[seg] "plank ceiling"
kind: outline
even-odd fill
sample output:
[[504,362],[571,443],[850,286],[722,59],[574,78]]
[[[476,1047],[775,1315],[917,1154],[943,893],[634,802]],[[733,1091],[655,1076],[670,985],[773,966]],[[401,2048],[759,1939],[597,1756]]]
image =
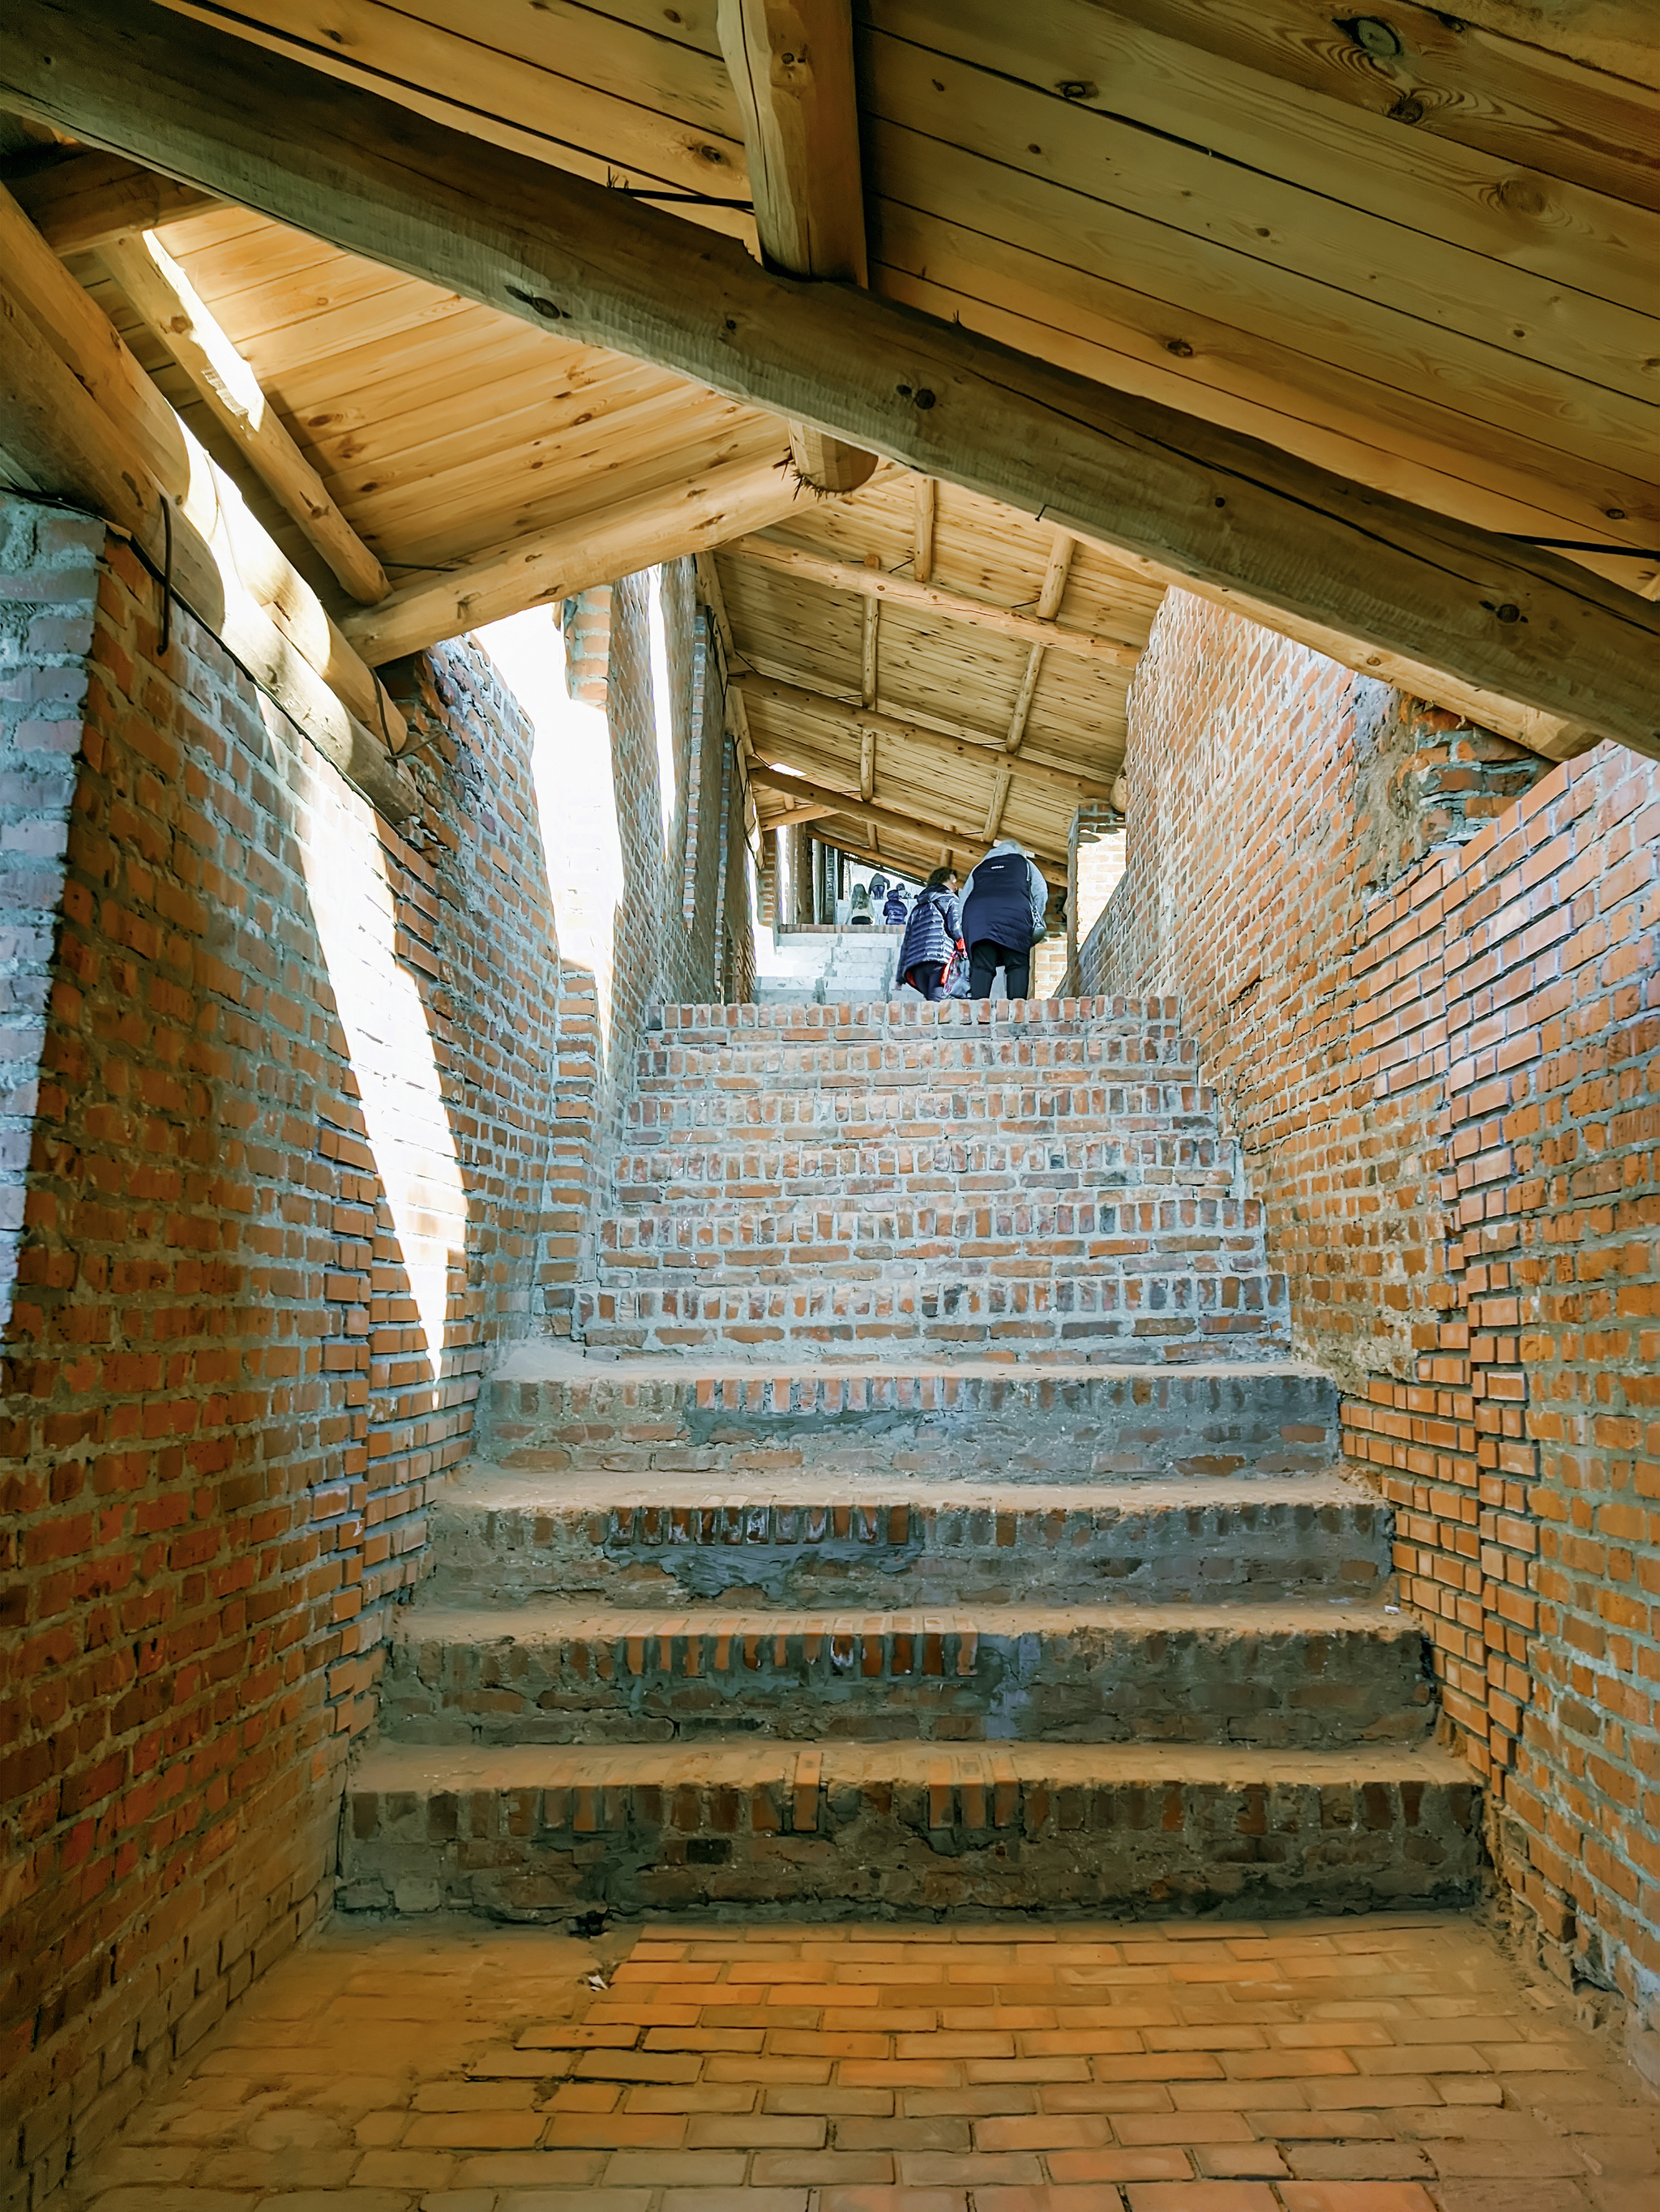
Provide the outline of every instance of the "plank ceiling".
[[[866,227],[873,288],[1098,379],[1244,431],[1365,483],[1501,532],[1611,548],[1660,546],[1660,62],[1612,0],[1479,0],[1459,18],[1404,4],[1339,21],[1315,0],[855,0]],[[656,369],[557,339],[240,212],[220,209],[170,224],[166,239],[393,583],[721,461],[782,450],[782,425]],[[549,163],[638,191],[754,242],[740,120],[716,35],[715,0],[241,0],[235,8],[167,3]],[[725,548],[715,563],[737,663],[857,705],[867,684],[865,601]],[[1018,639],[889,605],[879,617],[877,705],[888,713],[1003,742],[1030,659]],[[948,487],[940,490],[933,581],[1007,608],[1035,603],[1053,547],[1044,527]],[[1122,757],[1127,669],[1050,651],[1041,666],[1023,749],[1030,757],[1109,776]],[[915,483],[888,466],[849,501],[804,507],[774,538],[904,575],[915,556]],[[1164,580],[1144,564],[1079,548],[1060,621],[1141,646]],[[876,798],[994,818],[996,764],[957,765],[885,738]],[[842,721],[757,704],[751,731],[821,782],[858,787],[861,740]],[[72,265],[210,444],[192,394],[88,253]],[[1025,781],[1009,787],[1005,826],[1040,848],[1064,852],[1072,799]],[[1577,556],[1632,588],[1660,594],[1660,562],[1589,550]],[[303,566],[292,530],[266,507],[271,525]]]

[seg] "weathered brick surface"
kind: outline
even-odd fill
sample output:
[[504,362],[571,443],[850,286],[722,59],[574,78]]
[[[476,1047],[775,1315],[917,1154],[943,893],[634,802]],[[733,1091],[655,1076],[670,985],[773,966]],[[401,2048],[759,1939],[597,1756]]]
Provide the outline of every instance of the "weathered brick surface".
[[[423,820],[398,836],[293,731],[182,609],[165,662],[155,655],[156,586],[118,544],[94,575],[86,526],[5,501],[3,608],[27,615],[34,658],[3,702],[16,775],[4,853],[26,854],[32,877],[8,878],[23,925],[5,954],[38,1080],[25,1182],[25,1231],[5,1364],[4,1689],[0,1775],[8,1815],[3,2051],[9,2204],[36,2197],[122,2117],[134,2067],[182,2054],[328,1902],[346,1749],[372,1715],[392,1610],[422,1572],[429,1489],[464,1454],[487,1349],[552,1319],[546,1262],[561,1188],[552,1131],[596,1109],[564,1071],[584,1012],[561,968],[537,822],[528,726],[482,653],[465,641],[398,672]],[[51,757],[74,775],[66,839],[56,823]],[[24,724],[10,714],[24,688],[51,701]]]
[[354,1772],[342,1867],[350,1903],[430,1911],[444,1901],[510,1918],[562,1914],[582,1902],[689,1913],[742,1907],[754,1917],[782,1917],[806,1904],[823,1917],[872,1918],[927,1911],[1079,1911],[1114,1901],[1193,1911],[1230,1897],[1263,1914],[1392,1900],[1466,1900],[1478,1870],[1477,1792],[1455,1779],[1435,1753],[1407,1749],[1298,1754],[1280,1770],[1262,1755],[1237,1751],[1019,1745],[967,1752],[934,1748],[750,1746],[701,1750],[522,1747],[476,1752],[380,1744]]
[[1266,1209],[1270,1256],[1288,1273],[1297,1341],[1344,1376],[1350,1444],[1396,1506],[1402,1588],[1432,1627],[1447,1710],[1498,1802],[1500,1864],[1578,1972],[1660,2005],[1660,1488],[1655,1431],[1660,1255],[1656,1233],[1660,770],[1611,746],[1555,769],[1179,593],[1171,595],[1136,684],[1129,872],[1084,953],[1085,988],[1177,991]]
[[1166,1482],[1023,1484],[1015,1493],[983,1478],[794,1473],[727,1480],[713,1498],[697,1474],[638,1479],[514,1473],[479,1463],[434,1500],[434,1601],[460,1605],[564,1594],[617,1603],[719,1599],[732,1592],[777,1607],[1003,1604],[1018,1600],[1058,1605],[1317,1597],[1364,1601],[1381,1597],[1388,1572],[1388,1510],[1352,1480],[1319,1474],[1254,1475],[1249,1485],[1197,1475]]

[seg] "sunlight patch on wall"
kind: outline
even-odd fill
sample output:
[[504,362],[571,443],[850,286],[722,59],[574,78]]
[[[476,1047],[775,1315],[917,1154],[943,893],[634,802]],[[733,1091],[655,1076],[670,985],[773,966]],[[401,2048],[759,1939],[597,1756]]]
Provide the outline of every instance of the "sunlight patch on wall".
[[609,724],[605,708],[571,697],[568,686],[566,641],[549,609],[538,607],[483,627],[476,635],[532,726],[532,763],[541,836],[562,962],[593,975],[603,1054],[609,1059],[617,919],[625,887]]
[[453,1268],[458,1291],[464,1288],[467,1205],[428,1017],[415,977],[395,957],[396,909],[373,810],[330,775],[313,771],[301,787],[314,817],[312,835],[297,840],[318,934],[358,1089],[364,1129],[393,1225],[407,1293],[396,1284],[388,1292],[393,1324],[406,1295],[425,1343],[410,1352],[425,1357],[435,1385],[441,1373]]

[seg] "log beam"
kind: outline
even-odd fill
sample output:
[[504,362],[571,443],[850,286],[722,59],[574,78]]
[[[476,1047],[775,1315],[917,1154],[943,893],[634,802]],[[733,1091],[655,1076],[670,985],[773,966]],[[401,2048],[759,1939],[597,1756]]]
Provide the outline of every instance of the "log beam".
[[[758,242],[767,265],[795,276],[865,285],[868,277],[849,0],[718,0],[717,32],[741,115]],[[803,482],[822,491],[842,495],[858,489],[874,471],[877,456],[804,422],[790,422],[791,453]]]
[[0,62],[0,101],[359,253],[571,338],[630,354],[1177,572],[1541,711],[1565,724],[1660,758],[1653,678],[1660,607],[1572,562],[1369,488],[1235,431],[1110,388],[865,290],[792,279],[759,265],[733,242],[665,212],[465,134],[196,21],[125,0],[11,0]]
[[[1067,532],[1057,531],[1054,535],[1050,557],[1037,605],[1037,613],[1041,620],[1054,621],[1063,597],[1076,542]],[[1046,649],[1044,644],[1034,643],[1030,650],[1027,665],[1015,702],[1004,743],[1006,753],[1015,754],[1023,744]],[[1000,772],[985,820],[984,833],[989,844],[998,837],[1011,787],[1011,776],[1006,769]]]
[[54,252],[61,255],[100,248],[109,240],[210,210],[221,204],[215,195],[180,184],[115,155],[85,150],[10,185],[9,190]]
[[765,520],[777,521],[792,513],[801,493],[781,449],[719,465],[690,478],[675,477],[660,487],[484,550],[451,568],[412,579],[375,606],[345,617],[343,628],[367,660],[374,666],[436,644],[487,623],[683,556],[703,552]]
[[385,599],[390,587],[380,562],[362,542],[271,405],[254,374],[152,230],[106,240],[100,256],[134,309],[161,342],[255,471],[352,597],[368,604]]
[[743,674],[733,678],[733,687],[748,704],[768,703],[811,716],[850,734],[888,736],[930,752],[942,761],[952,759],[990,771],[1002,769],[1031,786],[1062,793],[1072,802],[1110,798],[1110,781],[1022,757],[1012,763],[1005,759],[1001,738],[952,738],[897,716],[853,707],[837,698],[804,686],[757,674]]
[[1029,644],[1038,644],[1098,660],[1109,667],[1130,668],[1139,659],[1140,648],[1081,630],[1065,629],[1053,621],[884,572],[759,538],[747,537],[726,550],[732,554],[828,586],[993,631]]

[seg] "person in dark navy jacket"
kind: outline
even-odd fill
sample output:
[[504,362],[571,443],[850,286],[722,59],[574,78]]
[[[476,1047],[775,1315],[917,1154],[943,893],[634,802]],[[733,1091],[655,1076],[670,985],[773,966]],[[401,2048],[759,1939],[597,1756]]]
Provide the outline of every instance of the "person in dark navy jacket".
[[989,999],[998,969],[1006,972],[1007,996],[1012,1000],[1029,996],[1031,946],[1043,937],[1049,886],[1040,870],[1015,840],[1002,838],[970,874],[963,890],[963,936],[969,947],[971,999]]

